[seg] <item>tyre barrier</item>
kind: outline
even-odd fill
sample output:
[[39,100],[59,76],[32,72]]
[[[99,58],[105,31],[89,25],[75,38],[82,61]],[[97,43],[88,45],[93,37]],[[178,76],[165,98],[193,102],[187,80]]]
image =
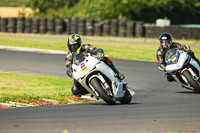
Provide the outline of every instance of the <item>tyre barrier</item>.
[[1,18],[1,25],[0,29],[1,27],[1,32],[7,32],[7,30],[8,18]]
[[127,36],[126,35],[126,20],[120,20],[119,23],[119,27],[118,25],[119,29],[118,32],[118,36],[123,37]]
[[33,18],[32,21],[32,25],[31,29],[32,33],[39,33],[39,23],[40,19],[38,18]]
[[[172,34],[173,34],[174,38],[179,38],[200,39],[200,28],[196,27],[184,27],[180,25],[174,25],[162,27],[157,26],[154,24],[146,24],[142,21],[125,20],[115,19],[98,19],[100,18],[92,19],[80,18],[76,17],[60,19],[58,18],[25,18],[19,17],[21,18],[16,18],[12,17],[14,18],[0,18],[0,32],[23,33],[39,33],[46,34],[44,33],[55,34],[68,34],[77,33],[82,35],[86,35],[93,36],[91,35],[100,36],[109,36],[132,37],[149,37],[151,38],[156,37],[156,38],[163,32],[168,32]],[[179,31],[178,33],[176,32]]]
[[8,18],[7,31],[7,32],[11,32],[12,33],[16,32],[16,18]]
[[102,36],[103,26],[103,21],[102,21],[99,19],[95,19],[94,22],[94,35],[101,36]]
[[84,18],[79,18],[78,26],[78,30],[77,33],[79,33],[81,35],[85,35],[86,31],[86,19]]
[[55,34],[63,34],[64,30],[64,20],[62,19],[57,18],[56,20],[55,18]]
[[25,28],[24,32],[27,33],[31,33],[32,31],[32,18],[25,18]]
[[112,36],[118,36],[118,19],[112,19],[111,21],[111,25],[110,29],[111,27],[111,31],[110,31]]
[[70,27],[71,23],[71,19],[70,18],[66,18],[62,21],[64,21],[64,31],[66,34],[70,34],[71,32]]
[[138,37],[143,37],[144,35],[144,29],[143,25],[144,25],[143,21],[137,21],[135,27],[135,36]]
[[38,32],[43,34],[47,32],[47,19],[45,18],[40,18],[39,30],[40,31]]
[[73,17],[71,18],[71,22],[70,29],[71,27],[70,32],[70,34],[77,33],[78,33],[78,28],[79,18],[77,17]]
[[55,19],[53,18],[48,18],[47,21],[47,33],[52,34],[56,33],[55,32]]
[[25,19],[26,18],[17,18],[16,32],[19,33],[23,33],[25,28],[25,21],[24,23]]
[[135,36],[135,22],[130,20],[129,19],[126,23],[126,35],[127,37],[131,37]]
[[94,20],[92,19],[87,19],[86,22],[86,35],[90,36],[94,35]]
[[111,21],[108,19],[107,19],[103,21],[103,36],[107,36],[110,35],[110,27]]

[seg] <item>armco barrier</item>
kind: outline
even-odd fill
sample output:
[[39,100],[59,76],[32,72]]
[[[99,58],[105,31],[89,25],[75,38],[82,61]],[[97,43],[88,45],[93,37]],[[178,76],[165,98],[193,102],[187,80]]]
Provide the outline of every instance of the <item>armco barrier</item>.
[[66,18],[62,19],[58,18],[0,18],[0,32],[24,33],[39,33],[46,34],[44,33],[53,34],[68,34],[77,33],[81,35],[98,36],[109,36],[132,37],[145,37],[156,38],[163,32],[169,32],[176,38],[181,38],[200,39],[200,28],[194,28],[182,27],[178,25],[174,25],[165,27],[159,27],[155,25],[151,24],[146,24],[142,21],[125,20],[113,19],[90,19],[75,17],[71,17],[73,18]]

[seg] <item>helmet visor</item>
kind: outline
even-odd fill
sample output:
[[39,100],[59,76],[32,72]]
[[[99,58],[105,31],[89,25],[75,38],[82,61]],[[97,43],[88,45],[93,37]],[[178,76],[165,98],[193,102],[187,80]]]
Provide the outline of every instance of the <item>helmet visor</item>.
[[160,39],[160,44],[165,48],[172,46],[171,45],[171,40],[165,39],[161,40]]
[[76,52],[77,50],[80,46],[78,43],[73,44],[69,45],[69,50],[72,52]]

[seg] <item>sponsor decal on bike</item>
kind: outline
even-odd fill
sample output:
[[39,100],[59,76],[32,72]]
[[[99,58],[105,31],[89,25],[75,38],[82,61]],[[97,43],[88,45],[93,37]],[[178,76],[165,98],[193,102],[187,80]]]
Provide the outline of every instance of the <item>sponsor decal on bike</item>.
[[88,70],[85,64],[83,62],[80,66],[83,72],[86,72]]

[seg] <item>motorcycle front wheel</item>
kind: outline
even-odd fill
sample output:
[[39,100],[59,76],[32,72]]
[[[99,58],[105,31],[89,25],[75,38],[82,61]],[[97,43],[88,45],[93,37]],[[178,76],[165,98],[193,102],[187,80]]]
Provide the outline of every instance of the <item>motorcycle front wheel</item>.
[[183,74],[189,83],[194,89],[194,91],[199,92],[200,92],[200,87],[198,83],[192,78],[192,76],[188,70],[185,70],[183,73]]
[[107,93],[103,88],[100,83],[100,80],[99,79],[94,77],[95,78],[92,78],[90,82],[93,87],[97,92],[99,95],[107,104],[112,105],[116,104],[116,102],[115,98],[114,98],[108,94]]
[[129,104],[131,101],[132,97],[129,91],[127,90],[125,90],[125,92],[124,97],[119,101],[123,104]]

